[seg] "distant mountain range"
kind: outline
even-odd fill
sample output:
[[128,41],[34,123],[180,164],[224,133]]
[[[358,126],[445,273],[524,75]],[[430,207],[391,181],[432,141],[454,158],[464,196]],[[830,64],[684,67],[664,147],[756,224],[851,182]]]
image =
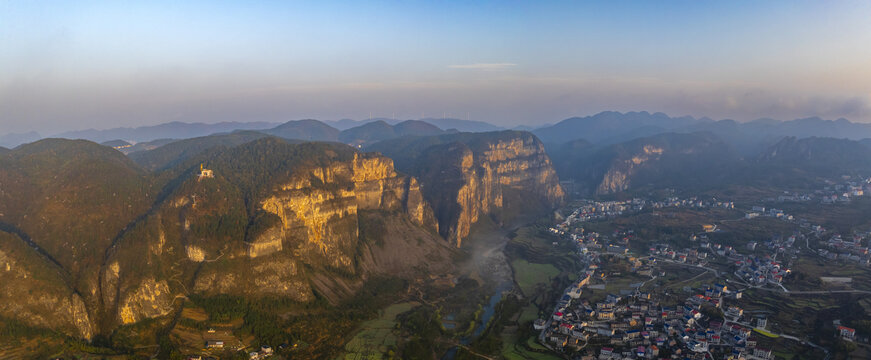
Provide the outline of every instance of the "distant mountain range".
[[[424,136],[445,134],[446,132],[433,125],[417,120],[410,120],[391,125],[381,121],[372,122],[342,131],[316,120],[293,120],[272,128],[258,131],[242,130],[232,132],[172,141],[160,140],[138,144],[118,150],[127,154],[135,161],[147,169],[154,170],[167,168],[212,149],[223,147],[231,147],[269,136],[279,137],[294,142],[312,141],[331,142],[340,142],[360,147],[381,141],[406,136]],[[118,140],[102,143],[110,147],[122,146],[128,143]]]
[[272,128],[261,131],[266,134],[272,135],[288,139],[296,139],[312,141],[337,141],[340,131],[318,120],[307,119],[301,120],[290,121]]
[[0,135],[0,146],[9,148],[13,148],[19,145],[32,142],[41,139],[42,137],[39,133],[32,131],[31,132],[21,133],[11,133]]
[[771,119],[760,119],[744,123],[731,120],[723,120],[715,121],[708,118],[672,117],[662,113],[634,112],[621,113],[609,111],[590,116],[569,118],[554,125],[537,129],[532,131],[546,144],[560,144],[579,139],[583,139],[594,144],[605,145],[623,142],[638,138],[667,133],[711,132],[744,155],[754,154],[788,136],[799,138],[820,137],[843,138],[853,140],[871,138],[871,124],[849,122],[847,119],[825,120],[815,117],[785,121],[779,121]]
[[[482,132],[502,130],[503,128],[485,122],[448,118],[429,118],[418,120],[401,120],[381,118],[362,120],[345,119],[336,121],[322,121],[310,119],[289,121],[284,123],[264,122],[224,122],[212,124],[198,123],[170,122],[151,126],[131,127],[123,127],[99,130],[93,129],[70,131],[49,136],[53,138],[83,139],[101,143],[120,140],[133,144],[161,139],[185,139],[243,130],[255,130],[279,137],[315,141],[339,141],[338,135],[341,131],[348,130],[372,123],[378,123],[383,128],[383,123],[391,126],[406,123],[406,127],[412,124],[420,128],[423,122],[439,130],[466,132]],[[42,135],[36,132],[10,133],[0,135],[0,146],[10,148],[42,139]],[[434,131],[426,131],[418,135],[435,135]],[[408,131],[415,131],[410,129],[400,129],[399,133],[403,134]]]
[[353,128],[342,131],[339,137],[339,141],[351,145],[360,146],[386,140],[409,135],[422,136],[437,135],[445,133],[442,129],[424,121],[416,120],[408,120],[392,125],[380,120],[378,121],[369,123]]
[[736,148],[711,132],[676,133],[672,132],[643,137],[613,144],[597,145],[581,139],[558,145],[550,145],[547,150],[561,179],[573,181],[573,191],[579,195],[602,195],[630,191],[645,191],[651,189],[673,188],[687,190],[709,190],[740,185],[764,188],[811,188],[825,181],[845,175],[871,174],[871,148],[863,141],[822,137],[786,137],[752,154],[741,155]]
[[[594,144],[606,145],[669,132],[680,133],[711,132],[745,155],[758,152],[788,136],[803,138],[815,136],[858,140],[871,138],[871,124],[855,123],[845,119],[827,120],[815,117],[785,121],[762,119],[746,122],[727,120],[715,121],[709,118],[673,117],[663,113],[606,111],[590,116],[569,118],[555,124],[536,127],[518,126],[512,129],[531,131],[546,144],[560,144],[575,140],[582,139]],[[481,121],[475,121],[452,118],[426,118],[418,120],[402,120],[387,118],[373,118],[362,120],[345,119],[334,121],[322,121],[310,119],[289,121],[284,123],[260,122],[224,122],[215,124],[172,122],[150,126],[117,128],[101,130],[92,129],[64,132],[50,137],[89,140],[100,143],[117,140],[127,141],[133,144],[161,139],[184,139],[243,130],[254,130],[283,138],[316,141],[339,141],[348,143],[361,140],[366,143],[409,134],[407,130],[392,128],[400,124],[418,124],[416,135],[436,135],[434,128],[448,132],[484,132],[505,130],[505,128]],[[0,146],[11,148],[43,138],[38,132],[0,134]],[[422,123],[432,125],[431,129],[424,131]],[[138,148],[125,150],[134,153]],[[340,136],[343,131],[350,131]]]
[[[419,120],[436,126],[441,129],[448,130],[456,130],[462,132],[483,132],[504,130],[504,128],[482,121],[466,120],[451,118],[423,118]],[[371,118],[373,119],[358,120],[344,119],[336,121],[325,121],[323,122],[340,130],[345,130],[374,122],[383,122],[391,125],[395,125],[408,120],[401,120],[389,118]]]
[[131,128],[125,127],[102,130],[91,129],[66,132],[52,136],[57,138],[78,139],[85,139],[100,143],[118,139],[127,141],[140,142],[164,138],[173,138],[178,139],[198,137],[224,132],[231,132],[237,130],[259,130],[272,128],[279,124],[268,122],[224,122],[212,124],[200,123],[169,122],[157,125]]

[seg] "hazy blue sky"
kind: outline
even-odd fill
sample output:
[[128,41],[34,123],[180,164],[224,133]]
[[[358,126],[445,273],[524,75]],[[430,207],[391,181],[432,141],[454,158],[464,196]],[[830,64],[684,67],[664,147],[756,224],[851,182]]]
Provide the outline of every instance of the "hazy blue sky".
[[328,119],[377,117],[466,116],[502,125],[537,124],[609,110],[640,110],[744,120],[766,117],[785,119],[813,116],[871,122],[871,2],[803,1],[660,1],[638,2],[453,1],[267,2],[245,1],[93,1],[59,2],[0,0],[0,133],[35,129],[48,135],[62,130],[152,124],[170,121],[281,121],[304,118]]

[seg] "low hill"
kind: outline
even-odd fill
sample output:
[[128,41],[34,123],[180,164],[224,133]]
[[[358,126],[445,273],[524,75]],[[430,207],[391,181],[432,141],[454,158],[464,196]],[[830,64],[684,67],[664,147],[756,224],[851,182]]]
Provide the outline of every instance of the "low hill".
[[259,130],[273,128],[276,123],[264,122],[223,122],[211,124],[201,123],[170,122],[151,126],[144,126],[132,128],[128,127],[123,127],[101,130],[92,129],[66,132],[53,136],[58,138],[77,139],[87,139],[98,143],[117,139],[139,142],[149,141],[157,139],[174,138],[180,139],[198,137],[241,130]]
[[583,139],[598,145],[608,145],[664,133],[682,133],[709,132],[720,138],[743,156],[755,156],[786,136],[799,138],[818,137],[843,138],[857,140],[871,137],[871,124],[855,123],[845,119],[827,120],[816,117],[786,121],[763,119],[746,122],[739,122],[732,120],[713,121],[706,118],[697,119],[690,117],[673,117],[660,113],[636,112],[623,113],[617,112],[604,112],[591,116],[566,119],[554,125],[540,128],[532,131],[547,144],[559,144],[578,139]]
[[808,188],[843,175],[859,175],[871,173],[871,149],[853,140],[814,137],[801,139],[786,137],[765,149],[749,156],[742,156],[730,145],[711,132],[692,133],[666,133],[605,146],[596,146],[584,140],[578,140],[560,145],[552,145],[547,148],[562,179],[576,181],[576,190],[582,194],[608,194],[626,191],[642,191],[655,188],[672,188],[695,191],[716,189],[726,186],[753,186],[763,188]]
[[380,121],[371,122],[342,131],[339,135],[339,140],[343,143],[354,145],[358,145],[371,143],[383,140],[395,138],[396,136],[394,128],[386,122],[378,120]]
[[32,131],[28,132],[22,133],[9,133],[0,135],[0,146],[11,148],[24,144],[39,140],[43,137],[39,133]]
[[699,122],[708,120],[704,119],[700,120],[690,117],[683,117],[673,118],[663,113],[633,112],[624,113],[609,111],[590,116],[570,118],[548,127],[540,128],[532,132],[546,143],[563,143],[578,139],[584,139],[592,143],[606,144],[629,140],[634,138],[672,131],[686,127]]
[[267,134],[287,139],[301,140],[306,141],[337,141],[340,131],[318,120],[307,119],[305,120],[298,120],[290,121],[273,128],[260,131]]
[[789,167],[800,168],[808,171],[819,172],[833,172],[838,173],[846,171],[871,171],[871,150],[860,142],[844,139],[813,137],[798,139],[794,137],[786,137],[769,148],[759,156],[759,163],[769,166]]
[[123,153],[128,155],[135,152],[146,151],[155,149],[162,146],[179,140],[177,139],[172,139],[168,138],[166,139],[160,139],[144,142],[139,142],[135,144],[130,147],[118,149]]
[[339,137],[339,141],[355,146],[363,146],[381,141],[404,136],[426,136],[444,133],[445,132],[433,125],[422,121],[414,120],[408,120],[392,125],[380,120],[342,131]]
[[380,121],[384,122],[390,125],[395,125],[404,121],[416,121],[425,122],[433,125],[441,129],[448,130],[453,129],[459,132],[486,132],[504,130],[504,128],[482,121],[467,120],[452,118],[423,118],[416,120],[399,120],[391,118],[370,118],[372,119],[358,120],[344,119],[336,121],[324,121],[328,124],[340,130],[346,130],[373,122]]
[[207,136],[176,141],[167,144],[156,148],[152,150],[136,152],[129,154],[130,158],[145,169],[154,170],[166,169],[205,152],[220,147],[230,147],[239,145],[268,136],[270,136],[259,132],[247,131],[238,131],[230,134]]
[[667,187],[696,188],[721,184],[726,180],[729,173],[740,162],[740,158],[722,140],[710,133],[694,133],[688,134],[666,133],[606,146],[597,147],[586,141],[578,140],[550,148],[558,172],[563,179],[571,179],[579,183],[581,193],[608,194],[643,187]]
[[102,145],[118,149],[120,148],[129,147],[134,145],[126,141],[118,139],[114,140],[112,140],[100,143]]
[[447,130],[454,129],[460,132],[488,132],[504,130],[504,128],[482,121],[467,120],[452,118],[427,118],[419,120],[436,126],[442,129]]

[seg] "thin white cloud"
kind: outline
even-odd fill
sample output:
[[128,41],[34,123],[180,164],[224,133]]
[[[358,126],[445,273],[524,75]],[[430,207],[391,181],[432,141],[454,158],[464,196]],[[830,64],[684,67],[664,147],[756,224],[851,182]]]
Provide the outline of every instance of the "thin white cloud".
[[450,65],[449,68],[454,69],[466,69],[473,70],[492,71],[496,71],[507,70],[517,65],[513,63],[476,63],[472,64],[468,64]]

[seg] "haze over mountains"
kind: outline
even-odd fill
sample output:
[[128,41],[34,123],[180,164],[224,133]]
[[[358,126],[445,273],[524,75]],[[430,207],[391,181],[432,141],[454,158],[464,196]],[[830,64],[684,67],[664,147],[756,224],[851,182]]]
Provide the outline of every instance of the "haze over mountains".
[[[780,170],[778,181],[801,179],[821,171],[840,172],[865,169],[868,157],[862,156],[871,142],[871,124],[854,123],[845,119],[831,120],[808,118],[785,121],[762,119],[743,123],[730,120],[715,121],[708,118],[672,117],[662,113],[641,112],[603,112],[592,116],[571,118],[530,131],[545,145],[561,178],[575,183],[574,192],[604,194],[629,190],[643,184],[651,186],[714,187],[729,182],[775,181],[770,177],[760,176],[771,171],[754,171],[763,166]],[[403,170],[415,175],[417,170],[403,166],[406,155],[390,147],[403,145],[411,152],[420,152],[403,144],[415,138],[466,132],[494,131],[501,128],[483,122],[452,119],[399,120],[377,118],[358,121],[346,119],[337,121],[295,120],[279,124],[260,122],[229,122],[214,124],[168,123],[154,126],[81,131],[65,133],[61,137],[81,137],[111,146],[128,155],[146,169],[155,170],[166,169],[214,148],[237,146],[263,137],[274,136],[293,142],[308,141],[338,142],[365,149],[373,149],[391,154]],[[15,147],[15,139],[28,141],[38,134],[29,133],[4,137],[7,149]],[[785,156],[792,152],[808,156]]]
[[[871,125],[813,119],[778,122],[763,120],[746,123],[654,114],[607,112],[588,117],[569,119],[531,132],[511,130],[468,132],[442,128],[427,121],[369,121],[342,130],[315,119],[280,123],[165,124],[141,130],[125,129],[74,133],[101,139],[106,136],[135,135],[142,142],[45,139],[0,151],[0,259],[8,270],[0,273],[6,291],[0,291],[0,319],[11,319],[36,329],[51,329],[64,336],[86,340],[154,335],[135,326],[156,319],[172,319],[178,298],[228,296],[255,300],[276,296],[310,307],[333,306],[354,299],[371,277],[390,276],[412,282],[454,274],[460,254],[477,223],[508,228],[542,217],[572,196],[604,196],[667,188],[727,191],[730,186],[811,188],[843,175],[871,172],[871,149],[862,138],[871,137]],[[471,129],[488,129],[484,125],[454,119],[450,124]],[[13,300],[26,293],[25,306]],[[169,140],[215,130],[212,134]]]
[[[682,132],[709,131],[732,142],[774,141],[784,136],[793,136],[799,138],[814,136],[859,140],[871,137],[871,124],[852,122],[846,119],[826,120],[816,117],[784,121],[765,119],[743,122],[725,119],[717,121],[708,118],[672,117],[662,113],[634,112],[624,113],[608,111],[589,116],[568,118],[552,125],[539,127],[519,126],[517,130],[531,130],[545,143],[554,144],[580,139],[603,144],[614,143],[667,132]],[[97,130],[93,129],[64,132],[50,137],[89,140],[100,143],[113,140],[123,140],[135,143],[164,139],[182,139],[241,130],[256,130],[282,137],[307,140],[334,141],[339,140],[339,133],[373,123],[392,126],[409,121],[384,118],[374,118],[363,120],[344,119],[335,121],[296,120],[283,123],[263,122],[225,122],[213,124],[172,122],[150,126]],[[505,129],[485,122],[448,118],[426,118],[414,121],[426,123],[444,131],[475,132],[495,131]],[[30,132],[0,134],[0,145],[9,148],[41,138],[41,134]],[[344,135],[345,139],[356,139],[350,135]],[[404,135],[408,131],[399,131]]]

